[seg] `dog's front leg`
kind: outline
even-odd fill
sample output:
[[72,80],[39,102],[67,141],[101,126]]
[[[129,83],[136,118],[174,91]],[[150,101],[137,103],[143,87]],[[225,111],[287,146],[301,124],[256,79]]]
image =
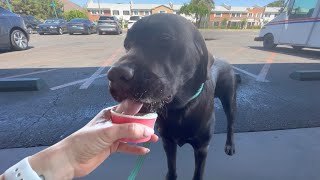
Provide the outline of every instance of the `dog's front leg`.
[[197,146],[193,145],[194,150],[195,162],[195,170],[193,178],[193,180],[203,180],[203,178],[205,167],[206,159],[209,145],[207,144],[199,146]]
[[168,170],[166,177],[166,180],[175,180],[177,179],[176,166],[176,158],[177,148],[177,144],[171,140],[164,138],[163,139],[163,146],[166,153],[167,158],[167,162]]

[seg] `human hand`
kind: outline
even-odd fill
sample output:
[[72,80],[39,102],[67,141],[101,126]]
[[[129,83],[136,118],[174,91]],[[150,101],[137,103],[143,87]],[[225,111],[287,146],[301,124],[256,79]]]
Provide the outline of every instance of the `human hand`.
[[[29,161],[33,169],[40,175],[46,176],[46,179],[71,179],[75,177],[81,177],[86,175],[93,171],[97,167],[114,152],[121,152],[142,155],[148,153],[150,150],[144,147],[131,145],[119,141],[119,139],[126,138],[135,139],[139,139],[152,136],[150,142],[155,142],[158,140],[158,136],[154,134],[154,130],[144,125],[132,123],[124,124],[112,124],[110,120],[110,108],[103,110],[94,117],[88,124],[65,139],[37,154],[30,157]],[[47,162],[43,160],[47,158]]]

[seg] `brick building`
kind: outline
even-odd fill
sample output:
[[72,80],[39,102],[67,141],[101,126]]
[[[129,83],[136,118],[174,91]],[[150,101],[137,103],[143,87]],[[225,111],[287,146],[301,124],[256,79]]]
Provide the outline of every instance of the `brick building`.
[[210,21],[213,27],[239,28],[247,28],[260,27],[264,25],[264,23],[265,23],[271,20],[276,16],[280,13],[279,12],[280,8],[258,7],[260,6],[246,7],[241,7],[229,6],[225,4],[224,4],[220,6],[215,6],[215,7],[211,12],[210,17]]

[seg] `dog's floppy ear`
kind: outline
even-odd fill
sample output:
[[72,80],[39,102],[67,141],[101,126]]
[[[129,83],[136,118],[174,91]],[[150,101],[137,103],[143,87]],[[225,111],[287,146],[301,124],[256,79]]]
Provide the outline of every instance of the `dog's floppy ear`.
[[211,73],[211,67],[213,66],[215,59],[215,58],[209,51],[208,54],[208,61],[207,68],[207,72],[210,72],[208,73],[207,74],[207,80],[211,78],[209,76],[211,75],[210,71]]
[[211,71],[211,66],[212,66],[214,62],[214,58],[211,53],[208,52],[204,39],[201,36],[201,39],[198,39],[194,40],[194,43],[199,55],[200,55],[199,70],[201,74],[201,80],[203,80],[203,82],[209,79],[210,79]]

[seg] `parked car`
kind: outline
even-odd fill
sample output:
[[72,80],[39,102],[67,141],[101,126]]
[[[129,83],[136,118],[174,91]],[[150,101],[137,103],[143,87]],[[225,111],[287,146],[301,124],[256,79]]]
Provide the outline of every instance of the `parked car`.
[[143,16],[131,16],[128,22],[128,29],[130,29],[132,27],[134,23],[143,18],[141,17]]
[[77,18],[70,20],[68,24],[68,30],[70,35],[75,34],[73,33],[78,33],[90,35],[90,34],[95,33],[97,32],[96,25],[91,21],[87,19],[80,18]]
[[10,48],[14,50],[24,50],[28,48],[29,37],[23,18],[1,7],[0,8],[0,48]]
[[114,16],[100,16],[99,21],[98,19],[97,31],[99,34],[100,35],[104,33],[114,33],[118,34],[118,35],[122,33],[122,29],[119,22],[118,18]]
[[40,24],[37,29],[37,30],[40,35],[47,34],[56,34],[63,35],[63,34],[68,32],[67,25],[66,21],[62,19],[48,19],[43,22],[45,23]]
[[36,33],[37,31],[37,27],[40,23],[41,25],[41,21],[34,17],[35,16],[27,15],[21,15],[21,16],[23,19],[25,23],[27,28],[27,32],[30,34]]

